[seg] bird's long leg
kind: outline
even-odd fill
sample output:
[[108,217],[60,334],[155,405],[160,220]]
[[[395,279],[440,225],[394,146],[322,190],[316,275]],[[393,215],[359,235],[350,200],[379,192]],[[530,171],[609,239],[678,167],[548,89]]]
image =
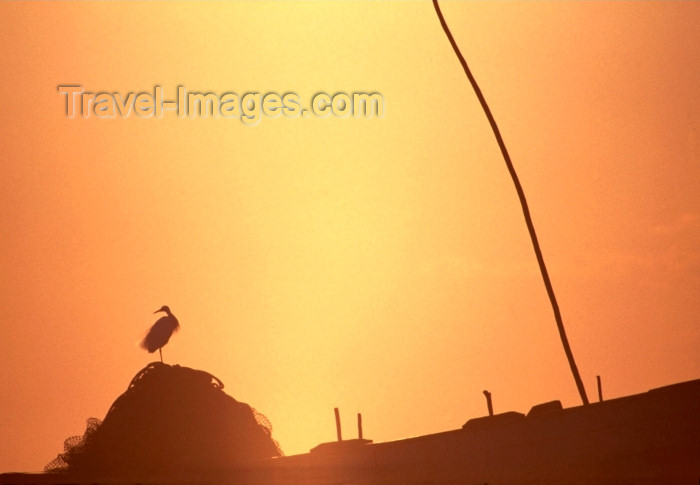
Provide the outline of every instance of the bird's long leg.
[[163,363],[162,352],[161,348],[159,348],[159,351],[161,363]]

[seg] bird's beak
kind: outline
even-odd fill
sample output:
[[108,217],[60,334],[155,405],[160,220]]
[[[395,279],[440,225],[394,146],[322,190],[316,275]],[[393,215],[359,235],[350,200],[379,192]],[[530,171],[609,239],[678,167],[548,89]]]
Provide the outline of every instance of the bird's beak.
[[160,312],[164,310],[160,309],[158,311],[157,309],[154,313],[154,314]]

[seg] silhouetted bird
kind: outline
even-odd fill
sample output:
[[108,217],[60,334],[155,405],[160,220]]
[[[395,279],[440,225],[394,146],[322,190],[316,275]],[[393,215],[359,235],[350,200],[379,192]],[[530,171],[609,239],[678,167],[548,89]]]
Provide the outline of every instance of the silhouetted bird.
[[161,362],[163,362],[161,349],[169,340],[173,332],[179,330],[179,323],[177,319],[171,312],[168,306],[164,306],[153,313],[165,312],[166,316],[159,318],[150,329],[141,343],[141,347],[152,353],[157,349],[159,351]]

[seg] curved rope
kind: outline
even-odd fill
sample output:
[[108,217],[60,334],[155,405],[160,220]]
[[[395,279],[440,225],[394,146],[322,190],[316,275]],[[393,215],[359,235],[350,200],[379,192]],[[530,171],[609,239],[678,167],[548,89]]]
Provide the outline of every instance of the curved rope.
[[487,117],[497,141],[515,187],[522,209],[541,273],[552,308],[561,340],[577,387],[584,406],[589,404],[585,389],[577,368],[565,331],[560,311],[548,273],[536,234],[523,189],[521,185],[496,122],[481,91],[449,29],[443,16],[437,0],[433,0],[434,7],[443,29],[468,78],[473,89]]

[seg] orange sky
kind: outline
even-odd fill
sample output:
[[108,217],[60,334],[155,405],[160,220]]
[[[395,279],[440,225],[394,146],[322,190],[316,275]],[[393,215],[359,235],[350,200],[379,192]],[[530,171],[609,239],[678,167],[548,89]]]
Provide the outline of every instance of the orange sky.
[[[83,433],[87,417],[102,418],[136,372],[155,358],[135,345],[156,318],[151,312],[168,303],[183,327],[163,351],[166,362],[207,370],[222,379],[229,394],[267,415],[284,452],[292,455],[334,438],[333,407],[340,407],[347,438],[354,435],[354,414],[362,411],[366,436],[378,442],[458,428],[469,418],[486,414],[483,389],[492,391],[495,411],[527,411],[534,404],[559,398],[566,407],[580,404],[558,336],[512,184],[486,121],[428,1],[422,2],[0,3],[0,93],[2,146],[0,188],[0,431],[0,471],[38,471],[61,451],[64,438]],[[525,189],[577,362],[591,399],[596,400],[595,375],[602,375],[605,396],[611,398],[699,377],[700,194],[698,98],[700,82],[700,4],[693,2],[445,3],[442,10],[497,119]],[[57,85],[80,84],[88,90],[125,93],[152,90],[157,83],[173,94],[177,85],[217,92],[297,92],[305,105],[315,92],[377,91],[385,97],[384,118],[266,118],[253,127],[228,119],[67,118]]]

